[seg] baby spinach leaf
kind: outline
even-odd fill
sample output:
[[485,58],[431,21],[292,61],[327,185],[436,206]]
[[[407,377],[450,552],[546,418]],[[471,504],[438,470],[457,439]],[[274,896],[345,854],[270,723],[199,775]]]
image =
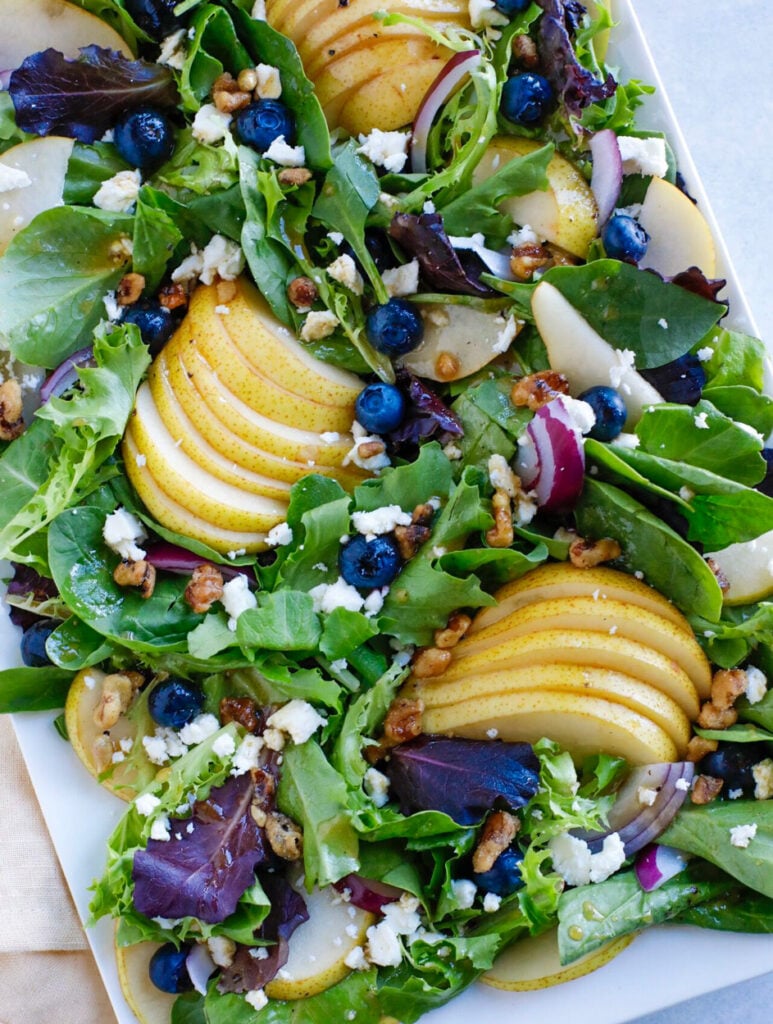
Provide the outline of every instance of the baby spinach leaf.
[[737,709],[742,720],[755,723],[773,734],[773,689],[769,689],[763,699],[752,705],[745,697],[737,702]]
[[688,539],[702,543],[705,549],[711,551],[719,550],[734,543],[749,541],[773,529],[773,498],[751,488],[744,488],[733,494],[719,495],[696,495],[690,500],[691,510],[685,513],[689,524]]
[[281,590],[271,594],[258,594],[258,608],[245,610],[238,618],[236,633],[239,644],[247,652],[254,650],[301,651],[314,651],[317,647],[322,631],[319,619],[314,610],[314,602],[309,594],[299,591]]
[[132,233],[132,218],[126,215],[107,213],[101,210],[63,206],[41,213],[14,238],[0,261],[0,290],[5,298],[0,308],[0,328],[14,357],[30,364],[53,368],[89,341],[95,327],[106,315],[102,299],[106,292],[114,289],[125,272],[130,257],[124,244]]
[[764,376],[765,345],[761,340],[739,332],[717,327],[701,340],[699,348],[710,349],[714,352],[707,361],[701,362],[706,375],[706,387],[713,388],[739,385],[752,387],[758,391],[762,391]]
[[63,708],[69,687],[74,673],[54,666],[32,667],[25,666],[0,671],[0,714]]
[[617,349],[633,351],[637,367],[645,369],[664,365],[684,354],[706,335],[726,311],[726,307],[700,297],[676,285],[666,283],[656,275],[615,260],[606,259],[594,261],[580,267],[554,267],[545,274],[545,279],[555,286],[600,336]]
[[183,234],[168,213],[147,202],[144,188],[140,193],[137,201],[134,222],[132,261],[134,272],[144,275],[147,292],[154,292],[160,283],[166,271],[167,264],[172,257],[176,248],[183,239]]
[[52,632],[45,647],[53,663],[69,671],[77,671],[83,668],[99,664],[113,653],[115,647],[101,635],[82,622],[77,616],[71,615]]
[[742,743],[756,743],[762,741],[773,741],[773,733],[754,725],[744,724],[739,723],[722,730],[703,729],[698,727],[694,727],[696,733],[706,739]]
[[685,613],[700,616],[710,622],[718,621],[722,608],[722,593],[714,575],[696,550],[642,505],[620,489],[587,477],[584,490],[575,509],[577,526],[582,535],[595,538],[610,537],[618,540],[623,551],[617,563],[631,573],[641,571],[649,583],[669,598]]
[[225,9],[207,3],[192,19],[186,57],[180,76],[180,92],[184,109],[194,112],[209,98],[215,80],[225,71],[232,73],[235,78],[241,70],[251,64],[249,55],[238,38],[231,18]]
[[773,430],[773,399],[756,391],[753,387],[739,385],[704,387],[702,397],[725,415],[738,422],[748,424],[766,439]]
[[439,568],[455,576],[465,577],[473,573],[479,578],[487,589],[492,589],[512,580],[519,578],[548,559],[548,550],[546,545],[539,543],[529,553],[511,548],[471,548],[442,555],[438,561]]
[[63,193],[63,202],[68,205],[90,205],[95,194],[103,182],[121,171],[130,170],[130,166],[120,157],[112,144],[99,142],[90,145],[75,142],[68,164]]
[[687,908],[672,919],[672,923],[694,925],[700,927],[724,931],[763,934],[773,933],[773,899],[765,897],[739,886],[733,888],[726,894],[698,905]]

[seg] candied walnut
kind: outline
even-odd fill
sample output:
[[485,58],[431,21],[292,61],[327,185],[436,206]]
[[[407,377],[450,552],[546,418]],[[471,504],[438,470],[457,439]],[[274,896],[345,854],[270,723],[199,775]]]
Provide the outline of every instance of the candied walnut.
[[116,567],[113,573],[113,578],[117,585],[124,587],[134,587],[138,588],[142,597],[146,599],[151,597],[155,588],[156,576],[156,568],[144,559],[139,561],[122,560]]
[[611,538],[603,538],[595,540],[578,537],[569,545],[569,557],[572,564],[580,568],[591,568],[619,557],[621,553],[621,547],[617,541]]
[[461,364],[457,356],[451,353],[444,351],[439,353],[435,361],[434,370],[438,380],[443,381],[450,381],[454,380],[459,376]]
[[400,554],[404,561],[410,560],[417,552],[421,545],[427,541],[431,534],[431,530],[425,526],[411,524],[410,526],[397,526],[394,531],[394,535],[397,542]]
[[425,526],[431,526],[435,511],[435,506],[429,502],[425,502],[415,507],[412,513],[412,523],[416,525]]
[[121,673],[113,673],[105,676],[102,685],[100,699],[94,710],[93,717],[94,725],[103,730],[108,730],[115,726],[121,717],[128,709],[136,689],[133,679],[129,674]]
[[512,545],[514,538],[512,510],[510,497],[505,490],[497,489],[492,500],[492,508],[495,524],[486,534],[486,540],[490,547],[503,548]]
[[268,814],[265,826],[267,838],[272,851],[280,858],[287,861],[295,861],[301,859],[303,848],[303,834],[301,829],[291,818],[280,812],[274,811]]
[[145,279],[143,275],[135,272],[124,275],[119,284],[116,291],[116,299],[118,304],[122,306],[127,306],[136,303],[140,298],[145,287]]
[[384,453],[386,449],[385,445],[380,441],[369,441],[358,444],[357,453],[360,459],[364,461]]
[[437,677],[445,672],[451,663],[452,655],[450,650],[437,647],[427,647],[419,650],[414,656],[412,663],[413,676],[420,679]]
[[194,568],[191,579],[184,592],[185,599],[195,613],[204,614],[209,611],[214,603],[222,599],[224,590],[224,583],[222,574],[218,568],[210,563],[203,563]]
[[267,812],[257,803],[253,802],[250,808],[250,813],[253,820],[260,828],[264,828],[267,824],[268,818]]
[[550,255],[553,266],[572,266],[577,265],[578,259],[559,247],[551,243],[546,243],[545,247]]
[[258,84],[258,74],[255,68],[245,68],[238,74],[237,83],[239,90],[246,92],[254,92]]
[[520,820],[508,812],[499,810],[491,813],[487,819],[483,828],[479,842],[473,854],[472,863],[474,872],[481,873],[488,871],[493,867],[500,854],[510,846],[520,826]]
[[255,733],[261,723],[261,717],[258,711],[256,702],[250,697],[223,697],[219,705],[219,712],[221,723],[225,725],[231,722],[235,722],[241,725],[250,733]]
[[185,287],[180,283],[170,283],[163,286],[159,292],[158,299],[161,306],[172,311],[176,309],[187,307],[188,302],[188,297]]
[[309,169],[302,167],[283,168],[278,174],[278,180],[281,185],[294,186],[301,186],[309,181],[312,177],[312,173]]
[[253,98],[250,93],[238,91],[231,92],[227,91],[218,91],[213,94],[213,101],[216,108],[222,113],[231,114],[245,108],[251,103]]
[[98,773],[101,773],[110,767],[115,749],[112,741],[109,736],[101,735],[94,741],[91,752],[95,767]]
[[545,405],[560,395],[568,394],[569,388],[567,378],[561,373],[551,370],[546,370],[525,376],[516,382],[511,390],[510,398],[513,405],[517,407],[525,406],[534,411]]
[[711,704],[718,710],[726,710],[732,708],[735,700],[746,692],[747,684],[746,672],[740,669],[719,670],[713,674],[710,695]]
[[460,612],[456,612],[451,615],[445,628],[436,630],[434,634],[434,641],[435,647],[443,649],[449,649],[455,647],[468,631],[472,623],[472,618],[468,615]]
[[21,435],[25,428],[23,417],[22,397],[21,386],[15,378],[9,378],[0,385],[0,440],[9,441],[13,440]]
[[222,72],[215,80],[211,88],[211,92],[213,96],[217,92],[238,92],[240,89],[238,82],[229,72]]
[[231,280],[218,280],[216,286],[216,290],[219,304],[225,304],[232,300],[237,295],[237,287],[235,281]]
[[513,37],[511,47],[511,51],[514,59],[518,61],[525,68],[532,70],[539,66],[539,55],[536,44],[528,34],[518,34]]
[[709,557],[705,559],[706,564],[714,575],[720,588],[723,593],[727,593],[730,589],[730,583],[723,571],[716,561]]
[[276,780],[270,772],[259,768],[252,768],[250,773],[255,787],[251,803],[250,812],[253,819],[259,827],[265,827],[269,811],[272,807],[276,788]]
[[523,242],[513,247],[510,258],[510,268],[513,275],[519,281],[530,281],[535,272],[548,266],[551,261],[551,257],[545,247],[535,242]]
[[737,711],[733,708],[719,708],[710,701],[706,701],[702,706],[699,714],[696,720],[697,725],[704,729],[719,730],[723,730],[736,723],[738,716]]
[[305,309],[311,306],[316,300],[318,296],[318,289],[315,283],[311,278],[304,276],[299,276],[291,281],[287,288],[287,293],[289,301],[298,309]]
[[712,802],[718,795],[723,788],[724,782],[722,779],[707,775],[697,775],[694,780],[690,794],[690,799],[693,804],[702,805]]
[[391,746],[406,742],[419,736],[422,732],[422,716],[424,708],[423,700],[397,697],[392,703],[385,717],[383,727],[384,739]]
[[714,740],[710,740],[696,735],[691,737],[687,749],[685,759],[690,762],[697,763],[706,755],[715,751],[718,749],[718,741]]

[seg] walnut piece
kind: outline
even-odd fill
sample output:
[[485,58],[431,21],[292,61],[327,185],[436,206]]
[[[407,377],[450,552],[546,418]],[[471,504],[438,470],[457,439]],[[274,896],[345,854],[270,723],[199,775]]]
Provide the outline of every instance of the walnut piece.
[[547,266],[551,261],[551,256],[544,246],[535,242],[523,242],[513,247],[510,258],[510,268],[513,275],[519,281],[529,281],[533,276],[535,272]]
[[412,670],[414,677],[419,679],[436,677],[441,675],[449,668],[452,658],[452,654],[450,650],[437,647],[426,647],[418,651],[414,657],[412,664]]
[[468,631],[472,623],[472,619],[469,615],[459,612],[455,612],[450,617],[445,628],[436,630],[434,634],[434,643],[435,647],[443,649],[452,649],[463,638]]
[[722,789],[724,784],[724,780],[708,775],[699,775],[695,777],[690,794],[690,799],[693,804],[702,805],[712,802],[718,795]]
[[714,575],[720,588],[723,593],[727,593],[730,589],[730,583],[722,569],[714,559],[707,557],[705,560],[706,564]]
[[481,873],[488,871],[493,867],[500,854],[510,846],[520,826],[520,820],[513,815],[505,811],[498,810],[491,813],[485,822],[479,842],[473,854],[472,863],[474,872]]
[[291,280],[287,288],[287,293],[289,301],[298,309],[304,309],[310,307],[316,300],[318,296],[318,289],[314,281],[310,278],[306,276],[300,276]]
[[231,722],[235,722],[241,725],[250,733],[256,733],[262,719],[258,711],[256,702],[252,698],[246,697],[223,697],[219,705],[219,712],[221,723],[225,725]]
[[611,538],[603,538],[595,540],[578,537],[569,545],[569,557],[572,565],[581,568],[591,568],[619,557],[621,553],[621,548],[618,542]]
[[24,432],[25,426],[23,419],[22,394],[19,382],[13,377],[0,384],[0,440],[9,441],[16,439]]
[[710,701],[706,701],[702,706],[699,714],[696,720],[697,725],[704,729],[717,730],[723,730],[736,723],[738,716],[737,711],[733,708],[719,708]]
[[180,283],[170,283],[165,285],[160,289],[158,297],[160,305],[172,311],[176,309],[187,307],[188,302],[188,297],[185,287]]
[[726,710],[732,708],[735,700],[746,692],[747,684],[746,672],[740,669],[719,670],[713,674],[710,695],[711,704],[718,710]]
[[431,530],[425,526],[413,524],[407,526],[397,526],[394,531],[394,535],[397,542],[401,557],[406,561],[410,560],[417,552],[422,545],[427,541],[431,534]]
[[154,591],[156,579],[156,569],[152,564],[143,559],[138,561],[122,560],[116,567],[113,573],[113,578],[117,585],[124,587],[135,587],[139,589],[141,596],[145,599],[150,598]]
[[422,732],[422,716],[424,708],[423,700],[418,699],[397,697],[392,703],[385,717],[383,727],[384,739],[392,746],[406,742],[419,736]]
[[539,55],[536,44],[528,34],[517,34],[512,38],[511,50],[513,58],[526,68],[532,70],[539,66]]
[[94,710],[93,717],[94,724],[102,730],[108,730],[117,724],[121,716],[128,710],[137,687],[136,682],[137,673],[113,673],[105,676],[102,685],[100,699]]
[[277,175],[278,180],[281,185],[294,186],[301,186],[311,180],[312,176],[312,172],[308,169],[304,167],[283,168]]
[[144,276],[135,272],[124,275],[119,284],[116,291],[116,299],[118,304],[122,306],[127,306],[136,303],[140,298],[145,287],[145,280]]
[[207,613],[215,602],[222,599],[224,591],[224,583],[222,574],[218,568],[210,563],[203,563],[194,568],[191,579],[184,592],[185,599],[195,613],[202,614]]
[[486,534],[486,540],[490,547],[503,548],[512,545],[514,538],[512,509],[510,496],[502,489],[497,489],[492,500],[492,508],[495,524]]
[[706,755],[715,751],[718,749],[718,741],[706,739],[697,735],[690,738],[688,745],[685,759],[690,762],[697,763]]
[[280,812],[274,811],[268,814],[265,826],[267,838],[272,851],[280,858],[287,861],[295,861],[301,859],[303,848],[303,834],[301,829],[291,818]]

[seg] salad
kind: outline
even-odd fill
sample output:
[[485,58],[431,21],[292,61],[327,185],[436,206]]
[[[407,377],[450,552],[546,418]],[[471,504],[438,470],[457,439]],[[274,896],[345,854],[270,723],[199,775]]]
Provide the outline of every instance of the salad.
[[557,0],[411,4],[86,0],[62,5],[62,47],[21,54],[0,98],[0,330],[7,346],[0,395],[0,554],[14,566],[5,601],[22,632],[23,667],[0,672],[0,711],[63,709],[56,725],[97,781],[127,803],[93,887],[92,917],[116,919],[116,954],[127,1000],[142,1022],[416,1021],[478,980],[518,991],[547,947],[546,984],[601,965],[648,925],[675,922],[731,931],[770,932],[773,915],[773,698],[770,691],[773,506],[766,439],[773,429],[763,342],[733,329],[708,227],[686,190],[667,139],[636,120],[647,83],[625,82],[605,63],[608,9]]

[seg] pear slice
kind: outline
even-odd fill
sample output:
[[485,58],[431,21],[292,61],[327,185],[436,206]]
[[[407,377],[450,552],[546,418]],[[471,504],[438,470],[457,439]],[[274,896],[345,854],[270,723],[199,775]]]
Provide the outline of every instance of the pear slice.
[[[372,48],[380,39],[406,39],[415,38],[420,34],[420,30],[407,24],[387,26],[378,23],[370,16],[358,22],[336,37],[328,38],[321,47],[314,41],[312,33],[300,43],[299,50],[308,77],[313,80],[331,60],[341,57],[355,50]],[[450,28],[457,27],[458,23],[447,20],[431,19],[432,28],[436,31],[444,32]]]
[[713,559],[729,583],[729,588],[722,597],[726,605],[741,605],[762,600],[773,594],[773,530],[749,541],[736,543],[716,552],[705,554],[707,558]]
[[[572,394],[576,395],[593,386],[610,384],[610,371],[619,367],[618,352],[594,330],[558,289],[547,281],[541,281],[532,295],[532,308],[537,328],[546,347],[551,368],[567,376]],[[633,368],[626,372],[620,389],[628,411],[626,426],[635,425],[647,407],[664,402],[662,396]]]
[[92,44],[108,49],[116,50],[126,56],[133,56],[124,39],[104,21],[78,6],[63,0],[4,0],[0,6],[0,71],[17,68],[27,56],[50,47],[54,41],[56,48],[67,57],[76,57],[80,48]]
[[121,989],[128,1005],[140,1024],[169,1024],[174,1004],[177,1000],[178,996],[161,991],[150,981],[148,970],[150,959],[162,945],[158,943],[147,941],[128,946],[115,945],[116,966]]
[[[448,303],[440,305],[425,305],[420,307],[424,324],[424,336],[420,345],[402,359],[402,365],[416,375],[437,381],[447,382],[464,378],[476,372],[497,358],[496,346],[507,325],[501,316],[466,306]],[[516,321],[516,334],[523,326],[523,321]]]
[[663,616],[690,634],[692,630],[682,613],[655,589],[629,574],[603,566],[579,569],[570,563],[558,562],[546,564],[503,586],[494,594],[499,604],[482,610],[474,617],[469,636],[492,624],[518,608],[537,601],[560,597],[591,596],[598,600],[614,599],[628,602]]
[[710,227],[697,206],[675,185],[661,178],[653,177],[648,187],[638,220],[650,236],[646,253],[640,263],[643,268],[652,269],[665,276],[673,276],[695,265],[709,278],[716,276],[716,251]]
[[551,929],[538,936],[527,937],[506,948],[496,959],[491,969],[480,978],[487,985],[509,991],[534,991],[565,983],[584,976],[602,967],[613,959],[633,941],[635,935],[622,936],[566,966],[560,963],[556,929]]
[[75,140],[52,135],[21,143],[11,148],[0,156],[0,163],[26,174],[31,184],[3,192],[0,198],[0,255],[4,252],[14,236],[25,227],[41,212],[62,205],[64,183],[68,164]]
[[[407,64],[389,65],[386,60],[378,62],[383,72],[364,83],[355,87],[338,113],[335,124],[355,136],[368,133],[375,127],[385,130],[395,130],[412,124],[424,97],[450,56],[448,50],[436,48],[434,53],[427,53]],[[329,105],[324,108],[329,121],[333,113]]]
[[451,705],[426,709],[422,718],[424,732],[484,740],[494,735],[503,741],[535,743],[542,737],[549,737],[579,760],[602,751],[625,758],[634,765],[678,760],[678,748],[664,730],[644,716],[620,704],[584,694],[548,691],[525,690],[516,692],[471,698]]

